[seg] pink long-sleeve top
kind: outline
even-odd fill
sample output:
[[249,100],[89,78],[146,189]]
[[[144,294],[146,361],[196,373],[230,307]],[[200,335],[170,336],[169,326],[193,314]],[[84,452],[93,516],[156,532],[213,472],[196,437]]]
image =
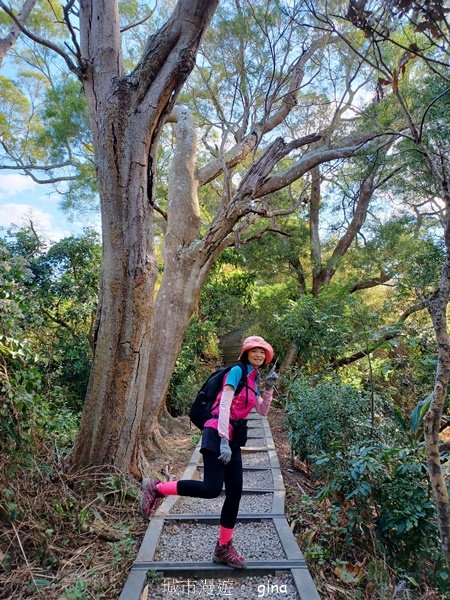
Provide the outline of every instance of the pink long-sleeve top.
[[224,382],[221,390],[218,395],[211,412],[219,417],[212,418],[205,422],[205,426],[218,430],[219,436],[231,440],[232,436],[232,424],[230,424],[230,419],[246,419],[254,407],[260,415],[267,416],[273,397],[273,389],[269,390],[264,389],[263,394],[259,395],[256,381],[258,376],[258,371],[251,366],[251,370],[247,376],[247,392],[245,386],[235,397],[234,390],[227,382],[228,373],[224,378]]

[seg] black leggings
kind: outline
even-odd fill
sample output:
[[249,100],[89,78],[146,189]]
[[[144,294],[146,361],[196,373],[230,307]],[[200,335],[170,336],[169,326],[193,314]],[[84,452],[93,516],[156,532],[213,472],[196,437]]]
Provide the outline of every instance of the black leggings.
[[243,475],[242,460],[240,448],[233,449],[231,461],[226,465],[218,460],[218,454],[212,451],[203,449],[204,477],[204,481],[184,480],[179,480],[177,486],[177,493],[181,496],[188,496],[202,498],[215,498],[219,496],[222,489],[223,483],[225,483],[225,500],[222,508],[220,520],[220,525],[227,528],[234,528],[236,521],[242,492],[243,482]]

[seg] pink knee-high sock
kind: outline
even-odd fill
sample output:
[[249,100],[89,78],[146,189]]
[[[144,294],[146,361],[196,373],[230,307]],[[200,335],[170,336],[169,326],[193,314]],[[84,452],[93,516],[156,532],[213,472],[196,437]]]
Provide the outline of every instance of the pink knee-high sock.
[[219,545],[224,545],[230,541],[232,540],[234,529],[232,528],[226,528],[220,525],[219,530]]
[[172,495],[176,495],[178,494],[177,489],[177,481],[171,481],[167,482],[162,482],[156,485],[158,492],[159,492],[165,496]]

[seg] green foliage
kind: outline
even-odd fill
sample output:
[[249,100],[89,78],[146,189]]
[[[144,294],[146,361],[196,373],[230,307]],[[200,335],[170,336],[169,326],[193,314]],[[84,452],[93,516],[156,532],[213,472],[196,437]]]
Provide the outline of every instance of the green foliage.
[[[342,531],[343,540],[348,544],[363,543],[374,531],[376,540],[376,549],[389,557],[389,561],[403,572],[420,579],[427,577],[431,568],[441,561],[439,538],[433,501],[424,463],[425,459],[423,450],[408,446],[397,446],[378,443],[370,445],[361,442],[335,452],[325,452],[315,457],[316,464],[320,464],[326,483],[320,493],[320,498],[332,498],[337,514],[335,518],[346,519]],[[437,574],[434,582],[442,585],[441,574]]]
[[42,380],[36,365],[37,359],[29,345],[11,337],[3,336],[0,339],[0,364],[2,372],[2,377],[0,381],[0,393],[1,403],[0,411],[1,423],[0,448],[4,451],[15,452],[18,456],[22,455],[27,460],[32,441],[33,431],[36,426],[36,414],[34,406],[35,396],[42,391]]
[[410,427],[412,432],[417,435],[422,435],[422,430],[423,418],[426,413],[429,409],[432,401],[432,394],[419,401],[410,416]]
[[[258,279],[278,284],[291,278],[297,283],[297,296],[299,293],[298,280],[300,268],[299,259],[308,266],[308,232],[307,215],[303,210],[299,210],[295,217],[285,218],[278,218],[277,223],[284,235],[276,235],[269,232],[260,238],[244,244],[237,252],[244,258],[246,270],[257,273]],[[280,192],[276,198],[270,198],[275,208],[290,207],[291,199],[288,194],[284,193],[282,198]],[[255,225],[249,229],[248,236],[250,237],[258,232],[266,224],[256,221]],[[301,195],[304,182],[298,182],[300,188],[297,194]]]
[[98,296],[98,287],[101,250],[97,233],[87,229],[85,235],[66,238],[55,244],[46,252],[32,260],[30,264],[34,276],[32,290],[47,324],[52,342],[47,356],[48,366],[47,372],[52,374],[52,383],[62,387],[70,392],[69,399],[73,404],[73,408],[80,409],[87,385],[92,357],[92,350],[90,340]]
[[125,560],[131,560],[133,557],[136,550],[136,540],[128,536],[123,539],[119,541],[112,544],[113,552],[113,568],[119,568],[123,564]]
[[277,350],[277,354],[282,353],[287,350],[290,342],[289,335],[283,325],[286,315],[295,303],[298,293],[295,284],[275,283],[268,283],[255,288],[252,304],[257,321],[258,329],[262,335],[269,339]]
[[22,124],[21,116],[27,112],[29,108],[29,103],[25,95],[15,86],[13,81],[3,76],[0,76],[0,123],[2,134],[6,139],[18,133]]
[[2,312],[0,339],[0,446],[3,451],[15,450],[19,453],[28,451],[35,422],[33,403],[33,394],[41,392],[42,380],[37,366],[38,356],[25,336],[24,310],[28,308],[28,295],[25,286],[32,276],[25,259],[12,256],[7,246],[0,241],[0,305]]
[[[88,130],[86,99],[82,91],[81,84],[76,80],[68,78],[66,80],[58,82],[47,91],[40,114],[43,127],[36,142],[45,146],[49,154],[49,158],[54,162],[68,158],[67,151],[69,145],[73,152],[83,153],[85,148],[90,145]],[[92,177],[96,176],[92,170]]]
[[[311,465],[311,471],[322,481],[318,499],[332,503],[327,513],[329,535],[334,535],[333,546],[340,548],[341,554],[356,546],[366,547],[371,539],[373,554],[383,554],[397,571],[420,581],[427,581],[429,576],[440,589],[445,587],[444,571],[434,505],[425,464],[425,452],[423,446],[417,444],[401,414],[380,398],[376,397],[375,428],[371,427],[369,395],[358,389],[323,380],[314,385],[314,380],[299,375],[288,383],[286,413],[290,429],[290,438],[293,449],[300,459],[307,459]],[[307,552],[321,560],[330,560],[325,550],[332,541],[325,539],[307,548]]]
[[[2,400],[0,404],[0,442],[1,450],[15,456],[17,462],[29,462],[37,444],[43,440],[50,440],[60,448],[66,448],[71,445],[78,423],[78,412],[82,403],[90,367],[91,353],[88,337],[95,310],[100,249],[96,236],[91,232],[80,238],[68,238],[52,246],[47,252],[31,228],[23,228],[0,239],[0,303],[2,310],[0,338],[0,393]],[[9,467],[14,468],[14,460]]]
[[87,600],[89,596],[87,591],[88,585],[82,577],[78,577],[74,583],[70,587],[65,590],[62,597],[68,600]]
[[318,453],[338,450],[367,437],[371,426],[368,420],[370,413],[370,402],[368,395],[353,387],[340,385],[333,381],[314,384],[313,380],[300,375],[298,377],[287,382],[287,394],[286,413],[290,430],[290,441],[295,452],[302,460]]
[[[426,231],[419,237],[415,231],[416,221],[410,216],[393,217],[383,222],[375,222],[370,225],[370,236],[363,246],[356,247],[350,250],[348,257],[350,265],[360,273],[373,273],[377,276],[380,272],[386,272],[394,275],[399,274],[399,285],[403,282],[406,273],[419,272],[428,279],[436,274],[436,261],[443,257],[439,251],[439,245],[429,237],[426,237]],[[422,287],[420,276],[416,276],[413,283]],[[424,259],[427,264],[425,270],[422,266]],[[430,260],[434,261],[430,265]],[[432,269],[428,272],[431,265]]]
[[201,292],[199,313],[202,320],[208,320],[215,324],[217,335],[221,335],[242,324],[249,310],[255,288],[255,275],[243,269],[239,257],[232,251],[228,251],[215,263]]
[[298,349],[300,364],[307,365],[308,369],[314,372],[327,366],[337,358],[351,352],[352,348],[365,349],[370,338],[376,336],[376,332],[372,329],[377,321],[377,316],[374,310],[368,310],[357,296],[349,296],[347,289],[337,285],[329,285],[324,288],[320,296],[315,297],[311,295],[301,296],[298,300],[289,302],[285,310],[280,314],[275,313],[271,325],[274,337],[278,340],[287,340],[295,343]]

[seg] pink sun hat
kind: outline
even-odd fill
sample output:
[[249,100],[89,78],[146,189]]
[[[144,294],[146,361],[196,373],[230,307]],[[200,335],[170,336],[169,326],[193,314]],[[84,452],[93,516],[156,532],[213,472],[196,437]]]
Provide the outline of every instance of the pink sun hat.
[[245,352],[253,348],[259,347],[264,349],[266,358],[266,362],[267,364],[271,362],[274,356],[274,351],[272,346],[260,336],[251,336],[244,339],[239,359],[240,359]]

